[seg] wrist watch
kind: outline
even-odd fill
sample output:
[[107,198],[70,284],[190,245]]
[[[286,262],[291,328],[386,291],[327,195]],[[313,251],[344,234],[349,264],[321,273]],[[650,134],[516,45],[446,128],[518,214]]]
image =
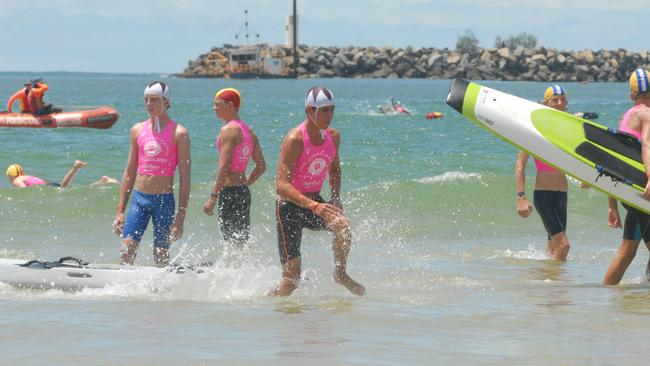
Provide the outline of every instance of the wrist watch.
[[525,197],[525,192],[521,191],[519,192],[517,192],[516,195],[519,199],[520,198]]

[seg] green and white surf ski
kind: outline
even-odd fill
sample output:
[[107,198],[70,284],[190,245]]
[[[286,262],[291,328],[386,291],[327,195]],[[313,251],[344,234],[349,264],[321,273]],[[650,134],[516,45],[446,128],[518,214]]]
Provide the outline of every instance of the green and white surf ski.
[[546,106],[461,79],[456,79],[451,86],[446,102],[470,120],[501,138],[541,160],[605,193],[650,214],[650,202],[643,197],[643,191],[647,181],[645,169],[641,161],[640,144],[635,138],[620,132],[610,130],[604,126]]

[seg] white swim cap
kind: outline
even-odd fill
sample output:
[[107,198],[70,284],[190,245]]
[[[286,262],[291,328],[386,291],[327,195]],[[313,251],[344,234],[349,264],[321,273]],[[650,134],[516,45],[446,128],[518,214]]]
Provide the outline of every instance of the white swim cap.
[[308,91],[305,101],[305,108],[309,107],[320,108],[326,106],[334,106],[334,97],[332,92],[328,89],[324,87],[320,86],[315,86]]
[[170,99],[170,95],[169,88],[165,83],[158,81],[156,81],[151,83],[146,87],[144,91],[144,95],[155,95],[160,96],[169,100]]

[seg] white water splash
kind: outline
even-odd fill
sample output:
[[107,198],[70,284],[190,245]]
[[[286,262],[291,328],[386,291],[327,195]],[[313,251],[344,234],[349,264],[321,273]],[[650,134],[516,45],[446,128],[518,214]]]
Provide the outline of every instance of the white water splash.
[[416,180],[417,182],[425,184],[440,183],[445,182],[458,181],[477,180],[481,180],[482,176],[480,173],[470,173],[458,171],[450,171],[437,176],[421,178]]
[[496,250],[495,254],[487,259],[504,258],[526,259],[541,260],[545,260],[549,259],[545,251],[540,251],[536,249],[533,245],[529,245],[527,250],[519,251],[508,249],[497,251]]

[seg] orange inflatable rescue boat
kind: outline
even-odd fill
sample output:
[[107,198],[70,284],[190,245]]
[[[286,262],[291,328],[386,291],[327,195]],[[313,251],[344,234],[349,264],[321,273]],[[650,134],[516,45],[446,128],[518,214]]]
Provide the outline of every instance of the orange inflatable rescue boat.
[[78,111],[70,111],[47,114],[38,116],[28,113],[20,113],[0,112],[0,127],[20,127],[43,128],[70,127],[80,127],[100,129],[107,129],[113,126],[118,119],[119,115],[117,111],[110,107],[104,106],[93,109]]

